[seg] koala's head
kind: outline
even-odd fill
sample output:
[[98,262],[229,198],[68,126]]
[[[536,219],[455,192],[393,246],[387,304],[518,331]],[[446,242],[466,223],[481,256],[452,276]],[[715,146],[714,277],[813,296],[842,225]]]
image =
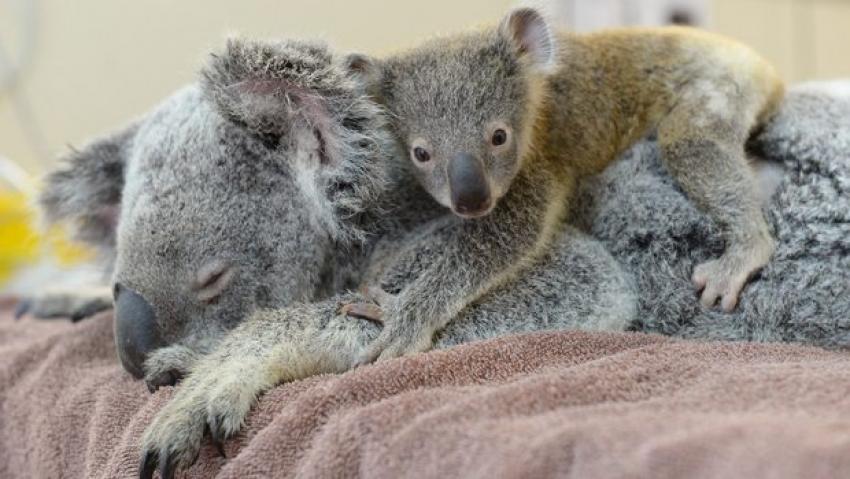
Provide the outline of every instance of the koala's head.
[[488,214],[506,192],[520,168],[531,138],[537,109],[541,101],[543,82],[555,63],[555,41],[544,18],[536,10],[525,8],[510,12],[497,28],[432,40],[417,48],[385,60],[369,60],[356,56],[352,65],[366,72],[376,86],[375,92],[392,116],[391,121],[398,138],[407,149],[410,160],[422,185],[436,200],[462,217],[478,217]]
[[322,296],[334,249],[358,240],[364,234],[362,218],[375,206],[382,191],[388,139],[378,107],[363,96],[362,86],[351,78],[342,61],[317,44],[291,43],[270,44],[233,41],[203,69],[199,85],[187,87],[126,129],[100,139],[67,157],[62,168],[48,176],[41,202],[48,221],[71,220],[79,238],[93,244],[113,260],[112,282],[116,309],[115,327],[118,353],[126,369],[140,378],[144,360],[154,349],[180,343],[201,349],[257,308],[280,307]]

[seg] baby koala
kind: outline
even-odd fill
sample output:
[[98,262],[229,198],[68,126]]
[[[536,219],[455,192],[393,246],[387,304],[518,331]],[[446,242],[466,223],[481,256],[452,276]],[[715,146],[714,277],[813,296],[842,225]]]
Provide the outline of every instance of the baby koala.
[[760,208],[755,181],[743,148],[752,131],[774,114],[785,91],[773,68],[749,48],[716,35],[688,28],[622,29],[588,34],[554,33],[538,10],[523,8],[510,12],[498,27],[430,40],[419,47],[385,59],[350,56],[350,68],[373,86],[372,92],[391,114],[395,136],[408,150],[414,173],[433,198],[458,216],[435,234],[430,264],[418,278],[392,298],[381,294],[384,329],[363,361],[392,357],[431,348],[433,334],[465,307],[539,257],[560,228],[580,178],[600,172],[638,139],[655,132],[668,170],[692,201],[718,224],[727,245],[721,257],[697,266],[691,277],[704,306],[732,311],[747,280],[770,260],[775,246]]

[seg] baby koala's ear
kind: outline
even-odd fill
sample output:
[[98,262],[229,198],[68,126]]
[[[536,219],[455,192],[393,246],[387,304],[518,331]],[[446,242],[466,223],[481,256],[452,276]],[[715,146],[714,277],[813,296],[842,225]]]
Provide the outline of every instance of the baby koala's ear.
[[343,67],[351,79],[362,88],[364,93],[376,97],[380,96],[383,78],[382,69],[379,60],[370,57],[364,54],[356,53],[351,53],[343,57],[342,61]]
[[556,41],[548,24],[543,15],[537,10],[525,7],[513,10],[503,19],[499,29],[500,33],[514,43],[521,55],[527,57],[535,68],[542,70],[547,70],[553,67],[556,61],[557,50]]

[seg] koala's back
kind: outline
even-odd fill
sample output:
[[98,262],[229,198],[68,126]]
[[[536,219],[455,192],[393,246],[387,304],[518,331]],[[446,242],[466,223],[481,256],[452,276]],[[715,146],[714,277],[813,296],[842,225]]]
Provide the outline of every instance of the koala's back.
[[547,139],[544,146],[551,157],[568,157],[577,170],[584,174],[596,174],[659,124],[678,105],[689,104],[700,105],[706,115],[721,117],[735,116],[743,124],[762,123],[776,111],[784,93],[784,86],[773,66],[747,46],[721,36],[696,29],[680,27],[630,28],[605,30],[588,34],[561,33],[558,37],[559,51],[558,69],[549,79],[549,101],[545,112]]

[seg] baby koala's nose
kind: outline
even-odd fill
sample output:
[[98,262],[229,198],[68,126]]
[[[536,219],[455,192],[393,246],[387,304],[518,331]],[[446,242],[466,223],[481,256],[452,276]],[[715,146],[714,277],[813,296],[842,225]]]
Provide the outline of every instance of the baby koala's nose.
[[448,164],[448,175],[453,211],[461,216],[470,217],[478,216],[489,211],[491,204],[491,196],[489,184],[483,164],[478,158],[467,153],[461,153],[453,157]]
[[162,346],[154,311],[149,302],[137,292],[125,287],[120,284],[115,284],[115,317],[114,326],[117,350],[119,358],[124,368],[136,378],[142,378],[144,374],[143,365],[145,360],[150,352]]

